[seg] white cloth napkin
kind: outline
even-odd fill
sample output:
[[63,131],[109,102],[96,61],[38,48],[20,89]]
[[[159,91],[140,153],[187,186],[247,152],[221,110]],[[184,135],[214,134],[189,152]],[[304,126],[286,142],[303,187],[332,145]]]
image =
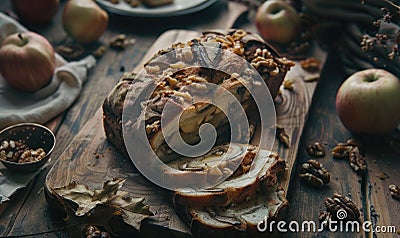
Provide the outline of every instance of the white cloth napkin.
[[[11,195],[12,195],[19,189],[26,187],[28,183],[32,180],[38,175],[41,170],[40,168],[38,171],[26,173],[17,173],[17,174],[13,171],[8,170],[4,165],[0,163],[0,204],[1,204],[6,201],[10,200]],[[46,165],[42,168],[43,169]]]
[[[58,115],[67,109],[75,100],[79,95],[81,91],[82,85],[87,79],[87,71],[97,63],[93,56],[89,56],[77,62],[66,62],[60,55],[56,54],[56,69],[51,82],[43,88],[33,93],[27,93],[16,90],[10,87],[4,79],[0,76],[0,130],[10,125],[22,122],[29,122],[44,123]],[[8,35],[15,33],[27,31],[28,30],[14,20],[0,12],[0,45]]]
[[[0,130],[10,125],[22,122],[29,122],[44,123],[58,115],[67,109],[75,100],[79,95],[82,88],[82,84],[87,80],[87,72],[97,63],[93,56],[89,56],[77,62],[66,62],[60,55],[56,54],[56,70],[50,83],[43,88],[33,93],[27,93],[16,90],[10,87],[4,79],[0,76]],[[40,171],[22,174],[17,174],[10,171],[0,164],[0,204],[8,200],[11,195],[15,193],[18,189],[25,187],[31,180],[33,180]],[[16,21],[5,15],[0,12],[0,45],[7,36],[14,33],[27,31],[28,30]]]

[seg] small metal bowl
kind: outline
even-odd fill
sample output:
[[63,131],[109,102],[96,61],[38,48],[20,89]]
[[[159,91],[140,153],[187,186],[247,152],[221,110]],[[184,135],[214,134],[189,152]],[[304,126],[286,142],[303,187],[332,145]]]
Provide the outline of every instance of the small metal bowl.
[[35,171],[42,167],[49,159],[52,152],[55,146],[56,140],[54,135],[52,131],[46,127],[39,124],[33,123],[20,123],[3,129],[0,133],[0,143],[5,140],[9,140],[20,141],[27,145],[29,148],[33,149],[42,148],[46,152],[46,156],[39,161],[22,163],[14,162],[9,161],[0,159],[4,166],[11,170],[18,172],[30,172]]

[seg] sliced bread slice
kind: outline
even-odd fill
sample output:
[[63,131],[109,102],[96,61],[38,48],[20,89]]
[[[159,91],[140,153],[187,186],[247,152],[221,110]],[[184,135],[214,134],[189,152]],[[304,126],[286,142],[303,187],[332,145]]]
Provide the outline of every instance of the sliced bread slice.
[[[276,185],[278,173],[285,169],[285,161],[279,158],[277,153],[264,150],[257,151],[257,147],[248,144],[246,155],[240,154],[242,161],[240,165],[236,170],[229,178],[217,185],[207,189],[195,190],[197,189],[178,189],[174,195],[174,203],[184,205],[207,206],[227,206],[234,203],[240,203],[252,197],[261,189],[267,190]],[[211,159],[208,156],[196,158],[188,162],[184,160],[177,160],[173,162],[173,167],[179,167],[185,166],[185,169],[192,168],[203,168],[211,166],[221,159],[219,157],[224,156],[222,148],[226,147],[227,145],[216,147],[217,150],[212,150],[221,152],[218,156],[213,152]],[[233,144],[237,147],[243,147],[247,145]],[[233,160],[237,159],[232,157]],[[240,151],[240,149],[235,150]],[[182,164],[178,166],[177,164]]]
[[223,182],[231,176],[235,174],[239,175],[248,171],[250,166],[249,166],[254,158],[256,147],[252,145],[236,143],[226,143],[212,148],[207,154],[197,157],[181,157],[167,164],[168,166],[163,171],[164,181],[175,184],[177,186],[173,190],[181,190],[179,189],[198,191],[204,188],[209,188],[214,186],[219,183]]
[[222,207],[204,207],[182,206],[177,206],[176,210],[183,220],[189,225],[192,232],[196,237],[261,237],[266,235],[258,230],[258,224],[265,225],[262,223],[266,221],[268,222],[277,218],[280,211],[289,204],[285,197],[285,191],[280,187],[274,187],[274,189],[270,189],[259,193],[254,197],[248,201],[234,206]]

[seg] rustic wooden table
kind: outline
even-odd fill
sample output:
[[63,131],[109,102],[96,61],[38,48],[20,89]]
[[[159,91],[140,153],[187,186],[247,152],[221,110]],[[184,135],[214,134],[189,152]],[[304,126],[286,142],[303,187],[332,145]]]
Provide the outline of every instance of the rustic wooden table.
[[[125,70],[133,69],[137,65],[160,34],[169,29],[181,29],[202,30],[219,28],[231,25],[247,29],[254,30],[254,25],[241,18],[235,22],[237,14],[229,14],[226,2],[219,2],[210,8],[188,16],[165,19],[141,19],[110,15],[110,23],[108,29],[99,41],[107,42],[117,34],[124,33],[136,39],[136,43],[122,51],[108,50],[91,72],[80,96],[70,109],[64,113],[54,125],[58,144],[52,156],[54,163],[89,119],[93,117],[107,95]],[[400,202],[391,197],[388,188],[389,184],[400,184],[400,155],[392,151],[383,138],[360,138],[365,150],[368,167],[368,175],[362,178],[352,171],[347,162],[335,160],[329,155],[319,160],[331,171],[332,180],[329,186],[320,190],[310,188],[299,181],[296,170],[288,196],[290,206],[283,217],[287,221],[318,221],[319,212],[324,209],[324,199],[336,192],[350,196],[360,209],[364,220],[371,220],[376,226],[396,226],[396,233],[374,233],[379,237],[399,237],[400,227]],[[0,206],[0,237],[18,237],[34,234],[39,237],[45,236],[54,237],[69,237],[61,216],[50,208],[45,198],[43,188],[46,175],[50,168],[48,167],[27,187],[13,195],[11,200]],[[338,143],[354,137],[341,124],[335,110],[335,94],[340,84],[346,76],[336,52],[329,54],[316,89],[301,140],[297,157],[297,164],[302,163],[310,158],[304,147],[314,142],[321,142],[328,148],[332,148]],[[66,37],[61,25],[61,10],[66,1],[61,1],[61,8],[53,22],[43,26],[26,26],[32,30],[41,33],[54,45],[60,44]],[[338,233],[292,233],[282,235],[292,237],[338,237]],[[340,237],[373,237],[368,233],[347,233],[341,232]],[[11,9],[9,1],[1,1],[0,10],[4,12]],[[388,177],[384,179],[378,177],[383,171]]]

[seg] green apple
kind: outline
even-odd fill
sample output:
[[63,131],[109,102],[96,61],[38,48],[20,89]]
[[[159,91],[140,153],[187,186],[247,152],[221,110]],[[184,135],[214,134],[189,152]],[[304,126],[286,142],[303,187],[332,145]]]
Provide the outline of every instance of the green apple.
[[265,40],[269,41],[273,41],[279,43],[284,44],[288,43],[296,38],[300,31],[301,25],[301,20],[298,13],[288,2],[281,0],[266,0],[257,10],[256,16],[255,20],[256,26],[260,34]]

